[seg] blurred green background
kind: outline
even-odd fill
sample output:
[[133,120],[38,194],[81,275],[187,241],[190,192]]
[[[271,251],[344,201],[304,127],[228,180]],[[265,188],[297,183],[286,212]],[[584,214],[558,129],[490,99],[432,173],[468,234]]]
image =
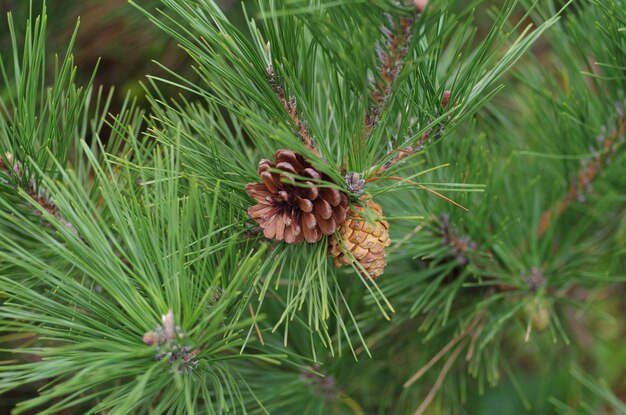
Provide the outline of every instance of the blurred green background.
[[[179,73],[192,77],[193,73],[186,55],[166,34],[153,25],[134,7],[126,0],[48,0],[46,4],[48,17],[48,51],[63,54],[78,22],[80,22],[74,53],[79,79],[88,80],[97,66],[95,85],[108,89],[114,87],[116,91],[112,108],[113,113],[128,93],[137,97],[141,104],[142,89],[141,84],[147,74],[159,76],[166,74],[155,61]],[[8,36],[6,13],[11,13],[19,34],[23,32],[30,10],[29,0],[0,0],[0,10],[2,14],[0,21],[0,49],[2,54],[10,53],[10,40]],[[243,23],[243,13],[235,0],[217,0],[225,12],[235,23]],[[155,0],[137,0],[135,3],[148,10],[155,9],[159,2]],[[32,15],[37,16],[41,10],[42,0],[34,0]],[[50,58],[49,63],[51,67],[53,62]]]

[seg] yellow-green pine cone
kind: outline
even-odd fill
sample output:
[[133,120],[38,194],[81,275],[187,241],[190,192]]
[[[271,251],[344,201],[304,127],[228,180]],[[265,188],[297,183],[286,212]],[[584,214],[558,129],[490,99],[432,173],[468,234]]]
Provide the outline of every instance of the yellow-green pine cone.
[[390,245],[389,230],[389,223],[382,219],[382,211],[381,206],[371,200],[362,202],[370,208],[378,218],[374,221],[367,221],[362,215],[366,208],[359,205],[355,205],[348,218],[339,228],[338,233],[332,236],[329,241],[330,246],[329,255],[335,258],[336,267],[352,264],[355,260],[360,263],[367,273],[367,277],[375,279],[383,274],[386,263],[386,247]]

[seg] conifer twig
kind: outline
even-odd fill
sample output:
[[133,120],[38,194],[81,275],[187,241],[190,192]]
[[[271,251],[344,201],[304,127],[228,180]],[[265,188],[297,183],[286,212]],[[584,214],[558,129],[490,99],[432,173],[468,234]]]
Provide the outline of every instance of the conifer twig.
[[[442,214],[439,218],[440,223],[439,230],[434,234],[441,238],[441,245],[449,247],[449,252],[446,261],[454,260],[459,268],[464,269],[470,266],[487,271],[486,267],[474,259],[479,256],[485,256],[492,257],[496,256],[492,250],[485,246],[477,244],[468,234],[461,233],[458,227],[454,227],[450,224],[448,215]],[[531,268],[529,275],[522,274],[522,279],[527,283],[526,288],[534,292],[541,286],[545,284],[545,280],[540,269],[536,268]],[[511,291],[520,291],[519,286],[500,283],[494,287],[498,292]],[[487,294],[492,295],[491,290]]]
[[[402,148],[394,149],[389,155],[392,153],[397,153],[394,157],[374,172],[368,181],[374,180],[381,174],[385,172],[402,160],[422,150],[426,142],[432,137],[434,132],[435,137],[440,137],[443,133],[445,126],[445,124],[439,126],[436,131],[432,128],[428,128],[422,135],[416,145],[412,145]],[[444,109],[448,106],[451,94],[451,91],[445,91],[442,96],[441,103],[442,108]],[[428,124],[432,124],[432,120],[428,120]],[[447,122],[452,118],[448,117]],[[438,114],[438,110],[434,113]]]
[[459,265],[468,265],[469,260],[466,254],[470,251],[475,251],[478,249],[478,245],[467,235],[460,236],[457,228],[451,228],[448,215],[441,215],[441,231],[443,243],[451,248],[451,252],[454,256]]
[[[419,183],[410,180],[395,176],[390,176],[385,179],[391,180],[395,180],[405,182],[418,187],[423,190],[425,190],[434,195],[452,204],[457,207],[462,209],[466,211],[470,211],[468,209],[449,198],[436,191],[429,188]],[[371,181],[373,180],[368,180]]]
[[417,381],[449,351],[457,344],[468,336],[481,321],[484,317],[484,313],[479,313],[472,321],[469,325],[456,336],[434,356],[433,356],[429,362],[425,365],[407,381],[403,384],[403,388],[407,388]]
[[465,360],[466,358],[466,362],[470,362],[471,358],[472,358],[476,343],[486,324],[487,323],[483,320],[476,329],[473,334],[469,343],[467,350]]
[[292,96],[288,98],[286,96],[283,87],[278,84],[275,73],[271,65],[267,69],[268,81],[274,92],[280,101],[283,107],[290,117],[297,130],[298,135],[305,147],[315,154],[319,156],[319,153],[315,145],[314,139],[311,135],[307,122],[303,119],[298,111],[295,97]]
[[457,347],[446,361],[435,382],[435,383],[424,400],[422,402],[416,411],[414,415],[422,415],[426,410],[440,389],[449,371],[458,357],[461,352],[467,344],[467,339],[457,346]]
[[582,168],[571,182],[567,193],[554,206],[547,209],[542,216],[537,231],[539,237],[543,236],[552,222],[562,215],[570,206],[574,202],[578,200],[583,200],[584,194],[590,191],[592,182],[598,175],[603,167],[610,162],[611,156],[615,154],[620,146],[625,144],[626,140],[626,117],[624,113],[624,108],[625,104],[618,104],[616,107],[617,113],[616,122],[617,126],[607,135],[601,135],[597,138],[601,145],[601,150],[593,158],[584,160]]
[[257,320],[252,306],[251,303],[248,303],[249,311],[253,320],[253,323],[258,337],[260,341],[263,346],[265,345],[264,339],[261,332],[257,322]]
[[365,117],[363,143],[367,139],[380,120],[383,110],[391,94],[392,87],[402,68],[406,56],[408,52],[408,46],[412,37],[412,30],[414,19],[406,17],[400,17],[397,23],[390,15],[386,15],[390,26],[382,26],[381,30],[384,37],[384,47],[377,43],[375,48],[379,63],[377,70],[378,76],[377,80],[372,79],[370,82],[372,89],[371,100],[373,103],[366,113]]
[[144,344],[155,347],[156,359],[159,360],[166,357],[170,364],[174,364],[180,361],[182,370],[190,370],[197,365],[197,361],[193,360],[201,353],[203,347],[193,348],[183,343],[187,336],[180,326],[176,325],[175,322],[173,311],[169,310],[167,314],[162,315],[162,323],[153,330],[144,333],[142,340]]
[[[321,367],[317,362],[307,368],[302,368],[300,378],[310,384],[316,394],[329,400],[334,401],[339,397],[352,408],[360,409],[360,405],[346,394],[340,390],[334,376],[322,373]],[[356,413],[361,413],[362,411],[360,412],[357,409]]]
[[410,386],[418,380],[447,353],[454,348],[452,353],[445,362],[433,386],[414,414],[416,415],[422,415],[434,398],[441,387],[449,371],[461,352],[469,345],[465,360],[469,361],[476,341],[480,333],[484,327],[484,321],[485,313],[483,312],[476,315],[469,325],[456,336],[443,348],[425,365],[407,381],[403,385],[405,389]]
[[[364,123],[364,131],[363,142],[367,139],[377,125],[384,109],[391,94],[392,87],[402,68],[408,51],[408,47],[413,35],[413,26],[416,18],[401,16],[396,23],[391,15],[387,14],[388,26],[382,26],[381,31],[384,37],[384,47],[377,43],[375,48],[379,63],[377,69],[378,79],[369,81],[372,88],[371,100],[373,103],[366,113]],[[428,0],[413,0],[417,19],[428,5]]]
[[[53,216],[74,233],[77,233],[75,227],[61,215],[58,208],[54,202],[50,197],[46,189],[41,188],[37,183],[35,177],[23,165],[19,160],[14,160],[12,153],[6,151],[4,158],[0,156],[0,171],[9,177],[14,176],[16,181],[8,182],[15,190],[24,190],[36,203]],[[28,187],[22,187],[19,183],[28,182]]]

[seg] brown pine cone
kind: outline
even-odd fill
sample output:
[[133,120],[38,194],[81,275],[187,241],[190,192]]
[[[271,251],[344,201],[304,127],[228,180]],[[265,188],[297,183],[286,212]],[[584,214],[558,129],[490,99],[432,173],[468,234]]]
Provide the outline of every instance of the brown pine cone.
[[[370,222],[366,221],[360,213],[366,209],[362,206],[355,205],[355,211],[351,212],[347,220],[339,229],[340,242],[336,236],[331,237],[329,254],[335,258],[335,266],[349,265],[356,259],[367,272],[369,278],[375,279],[383,274],[386,263],[386,256],[385,248],[390,245],[389,230],[389,225],[387,221],[380,219]],[[381,206],[369,199],[366,204],[379,218],[383,217]]]
[[[300,243],[304,240],[310,243],[318,242],[325,235],[332,235],[346,219],[349,208],[347,195],[338,190],[324,187],[314,187],[321,181],[330,181],[327,176],[315,170],[303,156],[292,151],[283,149],[275,152],[275,162],[261,160],[257,171],[263,183],[250,183],[246,185],[246,192],[259,203],[248,209],[248,213],[261,227],[266,238],[284,241],[288,243]],[[297,176],[313,179],[312,181],[292,177]],[[286,173],[270,172],[272,168]]]

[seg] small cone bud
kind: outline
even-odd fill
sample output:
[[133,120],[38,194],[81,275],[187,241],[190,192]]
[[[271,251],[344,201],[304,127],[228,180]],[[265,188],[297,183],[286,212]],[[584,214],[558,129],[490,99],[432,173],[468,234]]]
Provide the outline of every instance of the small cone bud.
[[171,310],[166,314],[162,315],[162,319],[163,337],[167,340],[171,340],[175,338],[175,329],[174,316]]
[[418,14],[423,12],[427,6],[428,4],[428,0],[414,0],[414,4],[417,12]]
[[441,101],[441,105],[444,109],[445,108],[448,106],[450,99],[451,95],[451,91],[447,90],[445,91],[444,92]]
[[146,332],[143,336],[143,341],[146,345],[150,345],[150,346],[158,344],[162,342],[162,336],[158,333],[154,331],[148,331],[150,332]]
[[[13,162],[13,158],[12,153],[8,152],[6,152],[4,157],[10,166]],[[3,158],[1,156],[0,158],[0,169],[6,169],[7,167]]]
[[551,318],[551,308],[550,303],[547,299],[543,298],[537,298],[526,304],[525,311],[531,322],[533,328],[538,331],[543,331],[549,326]]

